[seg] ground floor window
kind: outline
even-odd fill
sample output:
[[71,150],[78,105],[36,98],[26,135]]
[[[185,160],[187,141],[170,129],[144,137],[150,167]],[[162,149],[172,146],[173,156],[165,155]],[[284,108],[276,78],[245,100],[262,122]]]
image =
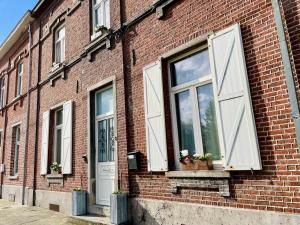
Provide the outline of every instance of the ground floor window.
[[19,159],[20,141],[20,125],[18,125],[13,127],[13,131],[12,138],[13,136],[12,145],[12,151],[11,158],[12,162],[11,173],[12,176],[17,176],[18,174],[18,167]]
[[64,109],[60,108],[54,111],[53,112],[54,118],[53,122],[54,124],[55,129],[54,127],[53,144],[53,162],[55,162],[59,164],[61,164],[61,159],[62,141],[62,135],[63,117],[63,110]]
[[171,60],[169,63],[170,73],[170,92],[172,100],[173,120],[173,131],[177,140],[176,151],[188,150],[190,155],[199,154],[203,155],[207,153],[211,153],[214,160],[220,160],[220,150],[216,117],[214,96],[214,92],[212,82],[212,78],[209,60],[209,55],[207,47],[202,47],[193,51]]

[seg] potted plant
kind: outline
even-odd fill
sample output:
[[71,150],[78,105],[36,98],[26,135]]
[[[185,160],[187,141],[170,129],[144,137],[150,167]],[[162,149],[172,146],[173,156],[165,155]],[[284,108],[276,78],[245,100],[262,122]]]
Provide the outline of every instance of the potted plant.
[[110,222],[113,224],[119,225],[120,224],[124,224],[128,222],[128,210],[127,193],[125,193],[120,190],[117,191],[111,194],[110,199]]
[[76,216],[85,215],[87,211],[87,206],[86,208],[87,203],[86,198],[86,191],[82,190],[82,188],[81,187],[77,187],[73,189],[72,194],[72,215]]
[[192,170],[209,170],[213,169],[212,156],[212,154],[208,153],[204,155],[196,154],[195,154],[192,156],[190,156],[188,150],[182,150],[180,153],[180,164],[181,170],[187,171]]
[[56,162],[53,162],[51,166],[50,165],[51,174],[56,175],[60,174],[61,170],[61,166]]

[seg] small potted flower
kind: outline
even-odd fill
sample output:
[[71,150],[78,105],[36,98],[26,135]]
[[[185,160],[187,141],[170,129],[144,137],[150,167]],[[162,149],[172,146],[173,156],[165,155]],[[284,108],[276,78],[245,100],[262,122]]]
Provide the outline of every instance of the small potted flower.
[[60,174],[61,170],[61,166],[56,162],[53,162],[51,166],[50,165],[51,174],[56,175]]
[[196,154],[192,155],[194,156],[189,155],[189,154],[188,150],[184,150],[180,151],[180,164],[181,170],[187,171],[194,170],[209,170],[213,169],[212,156],[212,154],[208,153],[204,155]]
[[73,189],[72,194],[72,215],[76,216],[85,215],[87,211],[87,206],[86,191],[82,190],[82,188],[81,187],[77,187]]
[[120,190],[117,191],[111,194],[110,199],[110,222],[113,224],[118,224],[116,225],[123,224],[124,224],[128,222],[128,208],[127,193],[123,192]]
[[209,170],[213,169],[212,156],[212,154],[210,153],[208,153],[204,155],[203,156],[199,154],[195,154],[193,155],[195,166],[197,170]]

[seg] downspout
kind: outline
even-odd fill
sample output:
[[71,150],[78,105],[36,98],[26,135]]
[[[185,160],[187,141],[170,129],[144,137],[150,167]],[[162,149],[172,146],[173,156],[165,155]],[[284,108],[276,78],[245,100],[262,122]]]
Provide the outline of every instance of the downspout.
[[[25,201],[26,178],[27,176],[27,159],[26,161],[28,151],[29,133],[29,129],[30,109],[30,92],[31,78],[32,68],[31,70],[32,64],[32,38],[31,23],[29,23],[28,31],[29,39],[29,53],[28,58],[29,56],[28,65],[28,71],[27,90],[27,106],[26,111],[27,109],[26,121],[26,125],[25,142],[24,157],[23,170],[23,174],[22,193],[22,205],[24,205]],[[27,198],[27,204],[28,202],[29,198],[28,200]]]
[[279,40],[281,54],[284,67],[285,76],[288,89],[288,93],[291,106],[292,114],[292,116],[294,123],[296,131],[296,138],[299,149],[300,141],[300,118],[299,107],[295,86],[293,76],[291,61],[288,49],[288,47],[284,30],[283,21],[281,13],[279,0],[272,0],[272,3],[274,14],[276,26]]
[[41,59],[42,55],[41,44],[41,37],[42,33],[41,29],[42,29],[41,21],[39,19],[39,26],[38,45],[37,44],[38,51],[38,56],[37,82],[37,87],[36,92],[37,90],[36,103],[36,113],[35,120],[36,118],[35,129],[35,137],[34,156],[34,160],[33,165],[34,163],[33,180],[33,205],[35,205],[36,199],[36,193],[37,177],[38,171],[37,173],[38,153],[38,146],[39,128],[39,124],[40,104],[40,87],[39,83],[41,78]]

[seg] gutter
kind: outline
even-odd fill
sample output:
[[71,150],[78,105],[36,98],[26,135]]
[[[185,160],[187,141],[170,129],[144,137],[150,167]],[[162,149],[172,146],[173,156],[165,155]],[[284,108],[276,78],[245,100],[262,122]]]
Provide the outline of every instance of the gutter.
[[26,121],[25,146],[24,153],[23,174],[22,193],[22,205],[24,205],[25,199],[26,177],[27,177],[27,159],[26,161],[28,151],[29,133],[29,129],[30,109],[30,91],[31,79],[32,69],[31,71],[32,63],[32,48],[31,50],[32,44],[32,35],[31,24],[30,22],[28,27],[29,43],[29,54],[28,59],[29,57],[28,64],[28,71],[27,90],[27,109]]
[[279,0],[272,0],[272,5],[274,13],[275,20],[279,41],[281,54],[283,63],[286,81],[290,103],[291,104],[292,116],[294,123],[296,131],[296,138],[299,149],[300,141],[300,119],[299,106],[296,91],[295,85],[293,77],[293,72],[290,56],[289,54],[287,42],[284,30],[283,22]]

